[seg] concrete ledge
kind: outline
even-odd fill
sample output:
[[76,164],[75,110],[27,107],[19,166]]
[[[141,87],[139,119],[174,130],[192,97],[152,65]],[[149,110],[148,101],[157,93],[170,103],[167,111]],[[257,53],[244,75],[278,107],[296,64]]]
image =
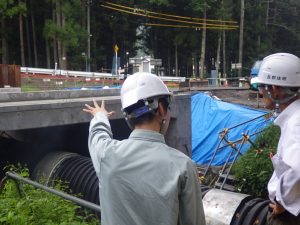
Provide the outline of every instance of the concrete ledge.
[[[14,130],[35,128],[42,127],[62,125],[89,122],[91,118],[88,114],[83,112],[84,105],[88,104],[92,105],[92,99],[95,98],[97,102],[106,101],[106,106],[108,110],[116,112],[114,119],[124,118],[121,109],[120,95],[114,96],[109,95],[105,96],[103,93],[99,98],[100,93],[96,93],[94,96],[88,97],[83,97],[82,95],[78,98],[69,97],[61,99],[57,99],[41,100],[0,102],[0,130]],[[190,102],[190,96],[181,94],[174,96],[174,100],[171,104],[173,117],[176,117],[183,114],[183,112],[178,113],[181,109],[181,105],[177,102],[182,100]],[[190,113],[185,114],[190,116]],[[33,96],[34,99],[37,96]],[[33,99],[29,97],[28,99]]]
[[[0,94],[3,93],[21,93],[21,88],[19,87],[6,87],[4,88],[0,88]],[[0,98],[1,100],[1,95]]]
[[90,90],[67,90],[63,91],[59,90],[49,91],[26,92],[20,93],[0,93],[0,102],[9,102],[30,101],[43,100],[64,99],[80,98],[93,97],[112,96],[116,96],[120,95],[120,89],[116,89],[112,88],[112,89]]

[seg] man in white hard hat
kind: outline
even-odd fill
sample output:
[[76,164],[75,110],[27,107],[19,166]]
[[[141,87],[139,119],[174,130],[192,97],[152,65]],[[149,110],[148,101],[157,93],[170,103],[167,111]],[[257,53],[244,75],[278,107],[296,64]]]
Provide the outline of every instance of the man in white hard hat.
[[287,225],[300,224],[300,134],[300,101],[299,97],[300,77],[300,59],[294,55],[286,53],[276,53],[268,56],[264,58],[260,68],[258,76],[252,83],[258,83],[259,90],[263,97],[264,104],[267,109],[274,109],[276,117],[274,123],[278,125],[281,129],[281,134],[276,155],[270,154],[274,169],[273,174],[268,184],[269,197],[271,201],[270,207],[270,211],[268,215],[268,224],[276,224]]
[[170,147],[165,144],[164,136],[167,131],[170,120],[170,100],[171,94],[165,84],[155,75],[148,73],[136,73],[126,79],[121,89],[121,97],[122,109],[126,120],[133,130],[129,138],[122,141],[112,140],[112,134],[108,118],[113,114],[106,110],[103,101],[100,107],[94,100],[94,107],[87,105],[84,111],[94,115],[90,125],[89,150],[99,181],[101,213],[101,224],[106,225],[156,225],[160,224],[169,225],[205,225],[205,219],[202,202],[202,197],[196,170],[191,159],[179,151]]

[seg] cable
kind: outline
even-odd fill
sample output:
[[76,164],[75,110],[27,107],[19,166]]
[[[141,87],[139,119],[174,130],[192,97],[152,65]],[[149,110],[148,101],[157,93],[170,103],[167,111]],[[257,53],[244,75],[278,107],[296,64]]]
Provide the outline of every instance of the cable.
[[140,13],[131,12],[126,10],[119,9],[112,7],[104,5],[101,5],[102,7],[117,11],[118,11],[126,13],[140,16],[152,18],[164,20],[175,22],[178,22],[192,24],[196,24],[208,26],[217,27],[235,28],[237,28],[240,26],[227,25],[219,24],[205,23],[195,22],[187,21],[172,19],[165,18],[154,16],[148,15],[144,15]]
[[223,27],[212,27],[208,26],[204,27],[205,26],[200,27],[196,26],[180,25],[164,24],[147,23],[146,23],[143,25],[149,26],[153,26],[168,27],[183,28],[187,28],[198,29],[196,28],[203,29],[212,29],[216,30],[220,29],[225,30],[233,30],[237,28]]
[[110,9],[117,11],[128,13],[128,14],[132,14],[140,16],[152,18],[164,20],[175,22],[187,23],[190,24],[197,24],[215,27],[221,27],[232,28],[234,29],[239,27],[240,26],[226,25],[218,24],[204,23],[194,22],[178,20],[171,19],[165,18],[154,16],[149,15],[145,15],[138,13],[128,11],[120,9],[115,8],[113,7],[102,5],[101,5],[102,7]]
[[[116,8],[114,7],[103,5],[100,6],[117,11],[123,12],[125,13],[132,14],[140,16],[152,18],[164,20],[175,22],[187,23],[192,24],[197,24],[211,26],[221,27],[225,27],[238,28],[239,26],[223,24],[219,24],[205,23],[196,22],[188,21],[173,19],[166,18],[155,16],[153,16],[136,12],[133,12]],[[138,10],[133,10],[136,11],[140,11]]]
[[116,4],[107,2],[103,2],[106,4],[114,6],[121,8],[129,9],[135,11],[139,11],[146,14],[162,15],[163,16],[171,17],[185,19],[195,20],[202,21],[207,21],[224,23],[238,23],[235,21],[217,20],[209,19],[204,19],[191,17],[179,16],[170,14],[160,13],[150,11],[136,8],[128,7],[121,5]]

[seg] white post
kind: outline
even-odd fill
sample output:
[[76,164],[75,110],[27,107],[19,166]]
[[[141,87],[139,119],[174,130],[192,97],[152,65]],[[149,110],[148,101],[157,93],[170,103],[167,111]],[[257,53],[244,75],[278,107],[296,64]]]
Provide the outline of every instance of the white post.
[[57,70],[57,62],[55,62],[54,75],[55,76],[56,76]]

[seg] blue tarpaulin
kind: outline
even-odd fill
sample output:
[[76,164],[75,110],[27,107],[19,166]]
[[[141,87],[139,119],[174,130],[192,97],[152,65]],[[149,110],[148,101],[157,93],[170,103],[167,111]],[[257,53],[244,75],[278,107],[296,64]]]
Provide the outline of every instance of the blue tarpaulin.
[[[229,141],[234,142],[242,138],[242,135],[247,133],[251,136],[250,140],[254,140],[257,135],[253,135],[259,132],[272,122],[264,116],[267,112],[263,110],[258,110],[235,104],[213,99],[212,97],[203,93],[198,93],[193,95],[191,104],[192,110],[192,158],[194,162],[200,165],[208,165],[221,139],[219,133],[226,128],[237,127],[230,129],[226,138]],[[213,166],[219,166],[224,164],[232,148],[224,141],[222,141],[219,149],[212,163]],[[241,149],[241,154],[243,154],[250,148],[250,143],[246,142]],[[234,155],[236,151],[234,150],[229,162],[233,161]],[[237,143],[235,148],[239,148],[240,143]],[[246,123],[244,125],[236,126],[243,123]],[[247,121],[254,119],[248,123]]]

